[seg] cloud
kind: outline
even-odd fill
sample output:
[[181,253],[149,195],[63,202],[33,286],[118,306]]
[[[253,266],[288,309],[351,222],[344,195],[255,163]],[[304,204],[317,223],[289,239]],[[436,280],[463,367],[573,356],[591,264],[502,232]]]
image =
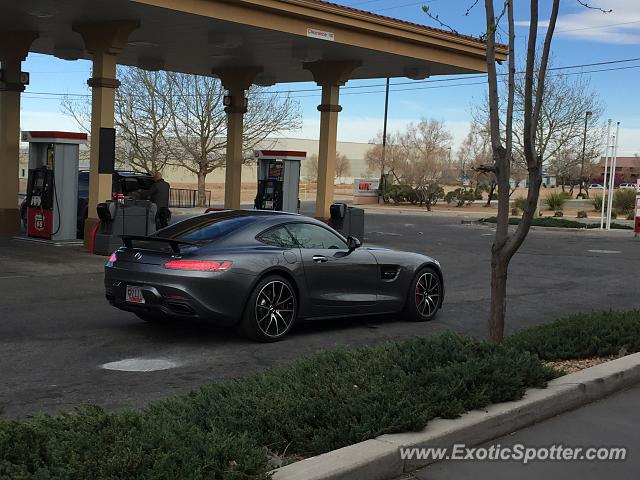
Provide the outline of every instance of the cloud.
[[[557,37],[601,43],[614,44],[640,44],[640,0],[609,0],[600,2],[599,6],[606,9],[611,9],[612,13],[605,14],[601,11],[578,6],[574,13],[561,14],[558,19],[555,33]],[[515,21],[517,26],[529,27],[529,20]],[[548,21],[539,21],[539,29],[548,27]]]

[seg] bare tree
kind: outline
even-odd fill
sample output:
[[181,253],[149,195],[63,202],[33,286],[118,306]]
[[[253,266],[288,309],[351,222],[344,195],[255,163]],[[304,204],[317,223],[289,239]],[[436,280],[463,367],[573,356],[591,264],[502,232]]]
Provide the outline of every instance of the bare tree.
[[167,87],[166,72],[151,72],[137,68],[129,67],[118,70],[121,85],[116,92],[115,115],[118,140],[117,157],[123,162],[137,170],[148,172],[162,171],[170,159],[170,152],[166,145],[167,133],[170,126],[170,118],[168,110]]
[[[404,162],[404,154],[399,144],[400,132],[388,133],[386,146],[383,156],[383,147],[382,132],[379,132],[376,138],[370,141],[371,147],[365,154],[365,160],[367,164],[368,173],[373,176],[379,176],[383,169],[386,174],[391,174],[397,178],[396,172]],[[384,166],[382,165],[384,157]]]
[[345,177],[350,175],[351,171],[351,166],[349,160],[346,155],[339,153],[341,152],[336,152],[336,158],[335,177],[337,181]]
[[[339,152],[336,152],[336,156],[335,179],[336,181],[351,174],[351,166],[348,158]],[[310,181],[317,182],[318,174],[318,154],[312,154],[306,161],[306,170],[305,177]]]
[[[491,268],[491,301],[489,321],[489,338],[499,343],[503,339],[506,310],[506,290],[509,263],[524,241],[529,231],[536,212],[542,178],[543,157],[539,152],[539,135],[542,116],[546,115],[543,108],[546,91],[549,54],[558,16],[560,0],[552,0],[551,11],[542,45],[538,48],[539,10],[539,0],[530,0],[530,14],[524,77],[520,86],[522,90],[522,104],[516,110],[516,94],[517,82],[515,64],[515,29],[513,0],[504,0],[504,10],[496,16],[493,0],[485,0],[488,85],[488,105],[493,165],[498,185],[498,207],[496,236],[492,247]],[[521,119],[521,155],[527,170],[528,192],[522,218],[514,233],[509,234],[509,185],[514,154],[514,122]],[[507,17],[508,31],[508,66],[504,121],[501,123],[499,85],[496,61],[496,33],[504,13]],[[513,115],[517,110],[518,116]]]
[[306,177],[309,181],[316,182],[318,177],[318,154],[313,154],[306,160]]
[[423,119],[417,124],[409,124],[405,133],[401,134],[399,140],[400,149],[403,155],[403,160],[398,167],[404,181],[415,186],[422,186],[428,183],[439,181],[448,167],[449,151],[453,137],[446,129],[444,122],[436,120]]
[[[196,175],[198,188],[198,206],[205,206],[205,184],[207,175],[226,164],[226,137],[227,119],[222,103],[225,92],[220,80],[214,78],[174,73],[168,73],[168,109],[171,120],[171,132],[168,144],[176,164],[187,169]],[[243,146],[246,161],[253,160],[253,151],[257,145],[269,136],[277,133],[296,129],[300,127],[300,114],[297,104],[289,97],[266,91],[258,87],[251,87],[247,94],[249,107],[244,119]]]
[[[116,141],[116,165],[120,168],[128,168],[132,167],[136,170],[146,172],[162,171],[169,159],[169,151],[166,147],[166,134],[170,119],[167,110],[166,85],[166,72],[150,72],[134,67],[118,67],[118,76],[122,84],[116,91],[114,123],[117,132]],[[79,128],[91,135],[91,99],[89,95],[81,99],[69,96],[64,96],[61,105],[62,112],[72,118]]]

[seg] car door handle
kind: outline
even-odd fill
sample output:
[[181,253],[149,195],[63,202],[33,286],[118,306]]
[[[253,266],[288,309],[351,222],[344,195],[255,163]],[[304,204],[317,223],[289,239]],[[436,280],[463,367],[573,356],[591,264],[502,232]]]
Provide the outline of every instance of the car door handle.
[[326,257],[322,255],[314,255],[312,258],[314,262],[319,263],[323,263],[328,261],[327,257]]

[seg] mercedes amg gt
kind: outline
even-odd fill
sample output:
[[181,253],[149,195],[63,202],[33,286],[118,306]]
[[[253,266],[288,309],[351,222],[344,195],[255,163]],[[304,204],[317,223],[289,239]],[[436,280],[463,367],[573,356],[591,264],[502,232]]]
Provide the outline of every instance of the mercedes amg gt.
[[385,314],[402,314],[405,318],[416,321],[432,320],[442,306],[444,295],[443,275],[439,263],[433,258],[416,253],[394,251],[385,248],[365,247],[354,237],[345,238],[326,224],[314,219],[294,214],[274,212],[241,210],[214,212],[187,219],[163,229],[150,236],[123,236],[124,245],[111,255],[105,267],[106,298],[114,307],[134,313],[144,321],[156,321],[170,317],[180,319],[201,319],[235,327],[252,340],[267,342],[280,340],[288,334],[297,320]]

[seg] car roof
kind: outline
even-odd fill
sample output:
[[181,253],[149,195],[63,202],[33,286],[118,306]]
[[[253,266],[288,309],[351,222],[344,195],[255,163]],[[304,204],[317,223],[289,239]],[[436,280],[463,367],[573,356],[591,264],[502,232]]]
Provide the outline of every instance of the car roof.
[[[326,223],[313,218],[294,213],[273,211],[240,209],[241,210],[226,210],[211,212],[204,215],[231,219],[253,217],[255,220],[236,232],[226,239],[229,243],[234,243],[239,240],[252,238],[264,231],[278,225],[295,222],[310,223],[329,228]],[[336,233],[341,236],[337,231]]]

